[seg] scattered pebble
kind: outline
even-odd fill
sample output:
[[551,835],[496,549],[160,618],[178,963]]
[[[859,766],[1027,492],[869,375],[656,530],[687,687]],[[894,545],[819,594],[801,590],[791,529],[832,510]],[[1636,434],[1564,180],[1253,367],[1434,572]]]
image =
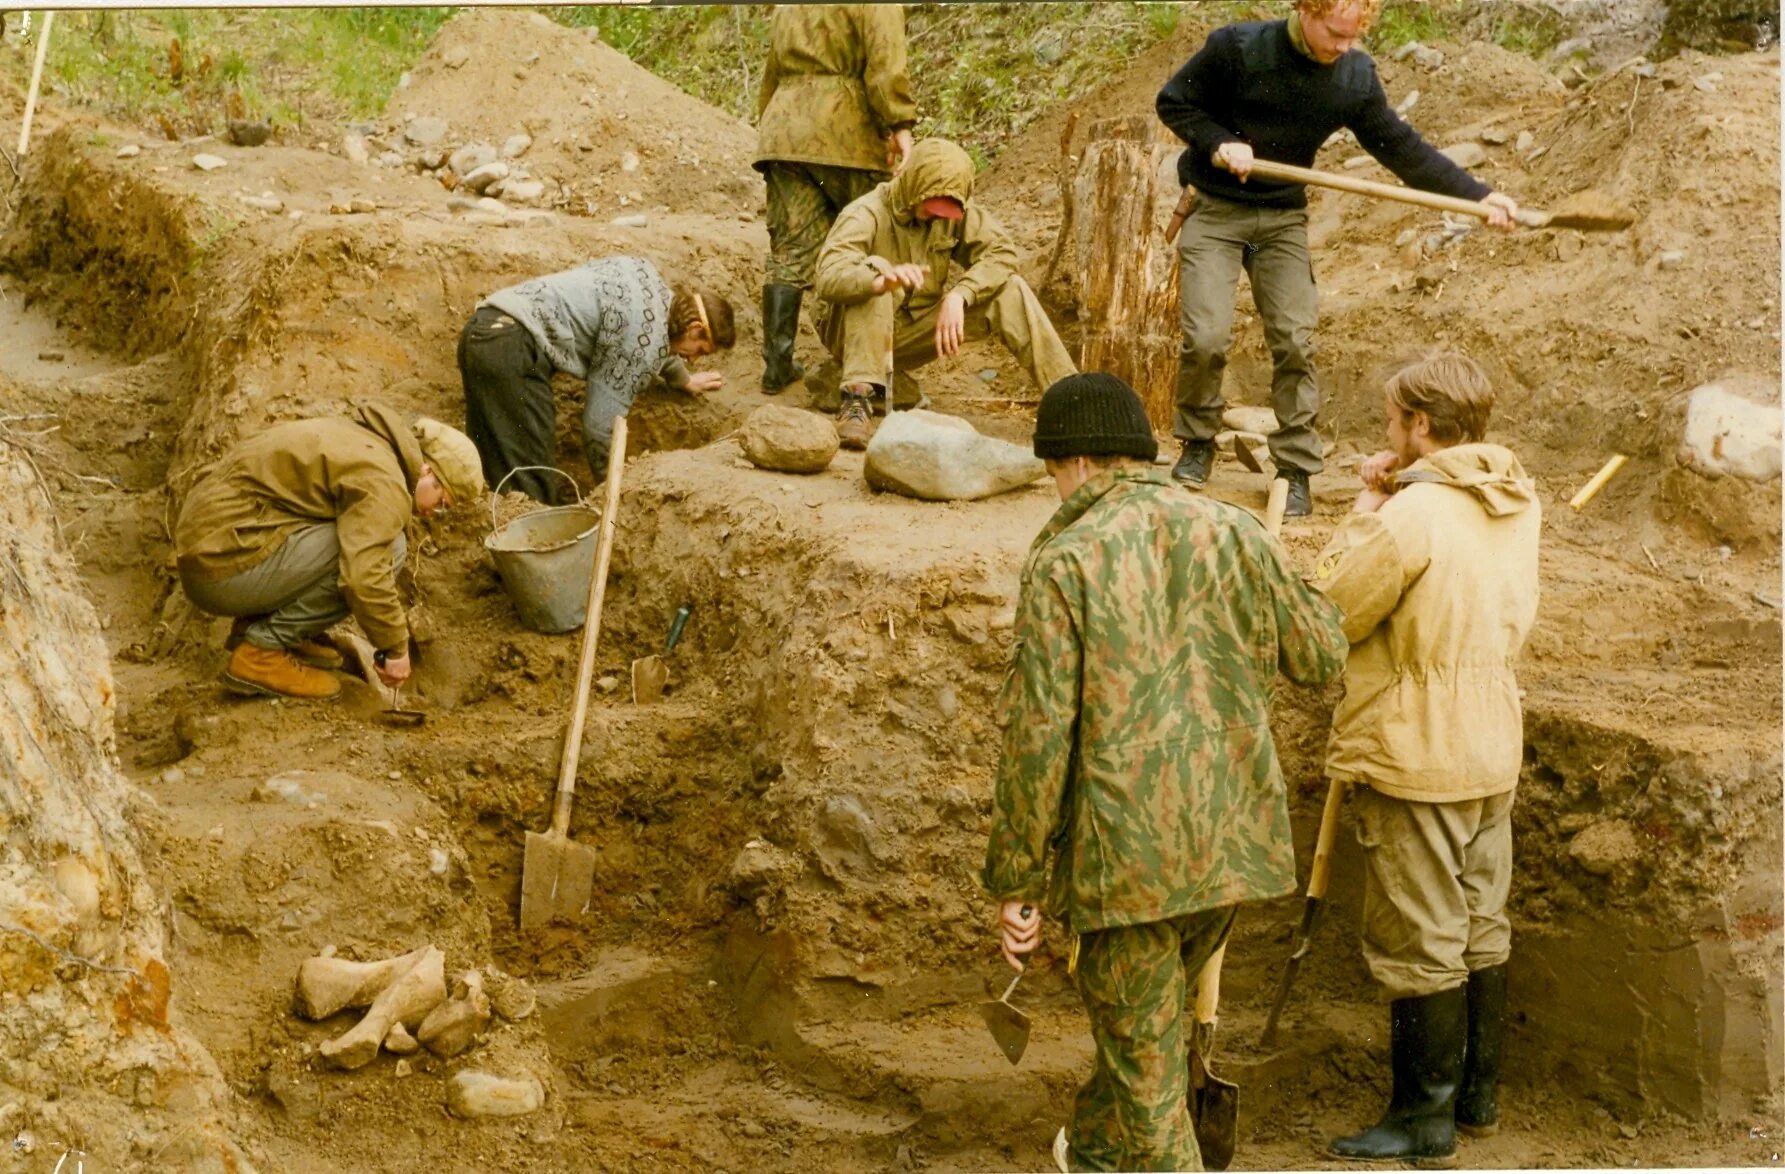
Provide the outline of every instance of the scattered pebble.
[[363,166],[369,163],[369,153],[365,137],[357,133],[347,133],[342,140],[342,153],[353,164]]
[[626,214],[614,218],[610,223],[615,226],[622,227],[634,227],[641,228],[647,226],[648,218],[643,214]]
[[136,144],[127,144],[119,149],[116,153],[116,158],[132,158],[141,154],[141,147]]
[[282,212],[284,208],[283,202],[269,192],[259,196],[243,195],[238,197],[240,202],[251,207],[272,213]]
[[633,172],[639,169],[640,163],[640,157],[634,152],[629,150],[623,153],[621,163],[622,172]]
[[404,138],[414,146],[425,147],[436,145],[444,139],[449,129],[446,120],[436,117],[416,117],[404,129]]
[[619,678],[611,675],[606,675],[599,678],[596,682],[597,689],[604,694],[612,693],[620,684]]
[[1375,161],[1371,155],[1365,154],[1351,157],[1345,160],[1341,166],[1346,170],[1358,170],[1368,166]]
[[1515,150],[1522,155],[1530,151],[1535,141],[1534,134],[1527,129],[1519,132],[1515,142]]
[[482,193],[498,180],[505,180],[510,175],[510,167],[506,162],[494,161],[476,168],[463,176],[461,185],[473,191]]
[[978,373],[978,377],[981,381],[989,384],[997,380],[999,373],[998,369],[994,368],[983,368]]
[[1668,250],[1660,253],[1658,257],[1658,266],[1663,269],[1670,269],[1678,267],[1684,260],[1686,255],[1683,250]]
[[1476,142],[1462,142],[1442,148],[1440,152],[1464,169],[1473,169],[1487,162],[1488,154],[1484,147]]
[[1397,114],[1404,117],[1417,105],[1421,95],[1419,89],[1413,89],[1394,107]]
[[193,167],[206,172],[217,170],[226,166],[228,161],[223,158],[215,155],[201,153],[193,157],[191,161]]
[[536,1111],[544,1104],[544,1088],[533,1078],[509,1079],[474,1070],[461,1070],[448,1079],[447,1104],[453,1115],[470,1118],[526,1115]]
[[378,209],[376,203],[367,199],[357,198],[349,201],[349,212],[355,214],[365,214],[374,212]]
[[386,151],[378,156],[377,161],[379,166],[391,169],[399,169],[403,167],[405,162],[404,157],[396,151]]
[[184,781],[186,777],[185,773],[179,766],[170,766],[161,773],[160,780],[165,785],[175,785]]
[[519,158],[529,150],[533,142],[530,135],[523,133],[518,133],[506,139],[503,145],[502,152],[505,157],[511,159]]
[[1507,143],[1509,136],[1504,130],[1493,128],[1482,131],[1479,136],[1481,142],[1488,145],[1497,146]]
[[449,864],[448,854],[443,848],[436,847],[431,849],[429,854],[430,864],[430,874],[437,876],[444,876],[447,872]]

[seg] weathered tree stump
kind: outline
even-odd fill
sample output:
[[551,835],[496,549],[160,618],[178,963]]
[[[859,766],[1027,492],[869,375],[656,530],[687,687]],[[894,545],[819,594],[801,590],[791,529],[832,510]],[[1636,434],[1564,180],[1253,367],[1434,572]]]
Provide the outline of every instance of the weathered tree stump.
[[1178,299],[1179,282],[1176,243],[1164,239],[1164,228],[1179,197],[1174,163],[1182,146],[1150,115],[1102,120],[1092,126],[1075,182],[1074,201],[1077,211],[1075,251],[1078,262],[1079,313],[1083,329],[1079,367],[1084,371],[1102,370],[1122,377],[1140,394],[1156,432],[1170,432],[1174,413],[1179,356]]

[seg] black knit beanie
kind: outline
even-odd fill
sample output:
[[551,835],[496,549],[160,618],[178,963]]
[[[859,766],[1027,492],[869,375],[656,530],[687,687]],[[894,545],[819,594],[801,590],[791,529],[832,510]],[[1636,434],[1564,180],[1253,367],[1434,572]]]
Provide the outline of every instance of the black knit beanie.
[[1121,379],[1105,372],[1088,372],[1062,378],[1045,391],[1038,409],[1033,440],[1034,455],[1044,459],[1065,460],[1081,456],[1123,456],[1150,462],[1157,456],[1158,445],[1140,397]]

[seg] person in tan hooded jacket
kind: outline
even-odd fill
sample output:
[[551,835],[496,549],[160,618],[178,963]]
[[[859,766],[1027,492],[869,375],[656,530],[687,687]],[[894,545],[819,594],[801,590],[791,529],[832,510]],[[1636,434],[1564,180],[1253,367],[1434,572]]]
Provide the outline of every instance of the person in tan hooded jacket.
[[1351,785],[1366,869],[1363,946],[1366,962],[1391,1002],[1392,1097],[1381,1123],[1329,1147],[1336,1158],[1380,1160],[1428,1160],[1454,1154],[1456,1129],[1478,1134],[1493,1132],[1511,929],[1505,912],[1512,867],[1511,811],[1523,758],[1522,717],[1514,664],[1537,613],[1540,510],[1533,483],[1512,451],[1483,441],[1495,394],[1482,368],[1463,355],[1444,352],[1407,366],[1387,380],[1385,407],[1391,448],[1366,460],[1358,505],[1318,558],[1313,583],[1344,611],[1344,631],[1351,644],[1343,698],[1335,711],[1327,756],[1328,777]]
[[975,167],[965,151],[949,141],[928,138],[915,144],[901,174],[845,207],[828,235],[818,259],[814,290],[822,300],[815,316],[820,337],[842,367],[838,431],[844,447],[864,449],[871,432],[871,397],[889,388],[893,367],[902,370],[956,354],[964,340],[994,335],[1013,353],[1041,391],[1077,371],[1037,297],[1016,271],[1018,256],[1009,234],[991,214],[972,199]]
[[235,617],[224,683],[235,692],[309,698],[333,697],[340,683],[323,670],[340,667],[340,654],[317,638],[331,625],[352,613],[382,657],[381,677],[394,688],[410,675],[408,624],[395,579],[406,552],[404,529],[412,513],[424,517],[477,496],[483,489],[480,457],[467,435],[425,416],[411,425],[389,407],[365,402],[351,418],[309,419],[272,426],[236,445],[195,485],[181,506],[172,537],[183,589],[196,607],[211,614]]

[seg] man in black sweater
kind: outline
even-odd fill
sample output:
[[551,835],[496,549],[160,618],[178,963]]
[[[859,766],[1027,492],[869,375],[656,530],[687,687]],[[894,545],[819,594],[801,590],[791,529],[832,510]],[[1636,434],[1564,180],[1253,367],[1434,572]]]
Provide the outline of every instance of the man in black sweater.
[[1496,228],[1512,228],[1517,203],[1480,182],[1431,146],[1391,109],[1370,56],[1356,45],[1380,9],[1381,0],[1302,0],[1287,20],[1241,23],[1218,28],[1158,94],[1159,117],[1189,145],[1179,159],[1179,179],[1199,196],[1179,235],[1182,343],[1175,433],[1184,445],[1173,476],[1193,488],[1206,484],[1214,459],[1213,438],[1221,427],[1221,385],[1234,315],[1234,293],[1242,267],[1249,274],[1274,368],[1271,401],[1279,425],[1268,441],[1278,476],[1289,481],[1287,517],[1311,513],[1310,476],[1322,468],[1320,441],[1314,427],[1319,404],[1314,365],[1317,298],[1306,234],[1306,198],[1303,184],[1248,179],[1254,157],[1310,167],[1320,146],[1340,127],[1351,129],[1361,146],[1411,187],[1482,202],[1483,219]]

